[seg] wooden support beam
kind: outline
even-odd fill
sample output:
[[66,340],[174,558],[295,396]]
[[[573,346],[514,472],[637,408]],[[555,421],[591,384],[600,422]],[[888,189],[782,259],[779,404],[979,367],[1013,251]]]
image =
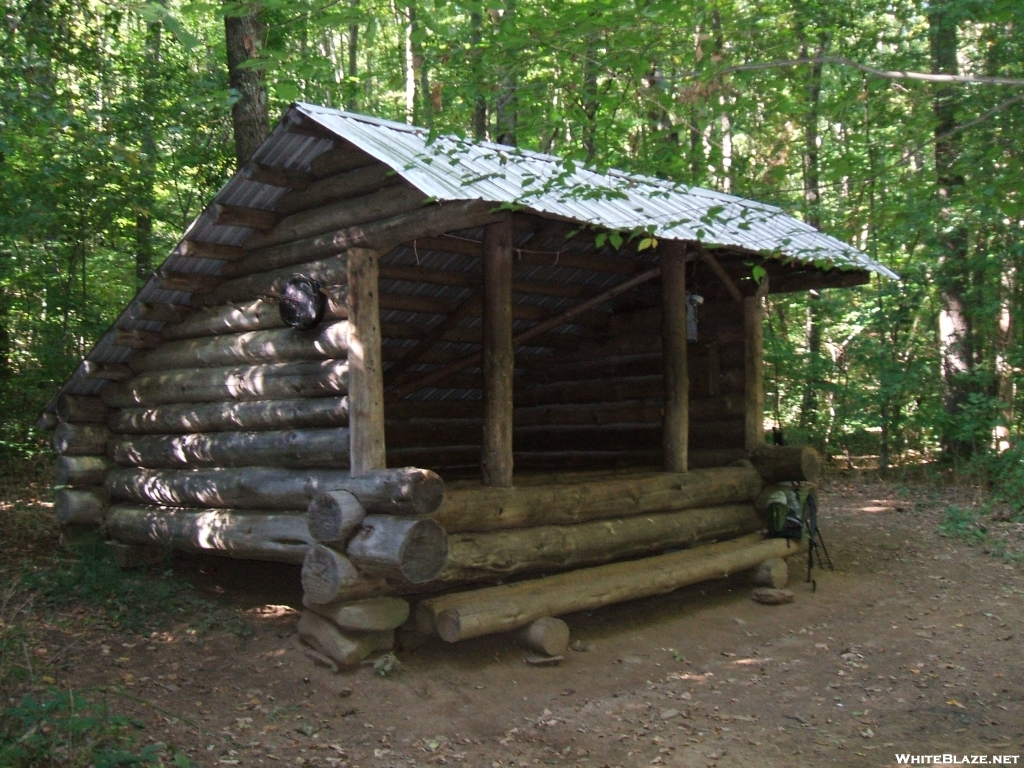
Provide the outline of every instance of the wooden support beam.
[[388,166],[382,163],[374,164],[334,175],[314,182],[303,189],[285,194],[276,203],[275,210],[282,215],[287,215],[315,207],[321,204],[365,194],[400,183],[404,180]]
[[[521,248],[513,248],[516,262],[529,265],[550,266],[562,266],[616,274],[632,274],[636,268],[636,262],[631,259],[612,257],[570,249],[560,250],[537,250],[526,245]],[[405,243],[406,247],[415,247],[421,250],[432,250],[481,258],[483,251],[482,243],[451,236],[439,236],[435,237],[423,237],[411,242]]]
[[229,245],[190,240],[183,240],[178,245],[171,254],[179,257],[213,259],[227,261],[238,261],[246,254],[240,246],[234,245]]
[[215,204],[212,209],[216,217],[215,226],[236,226],[249,228],[260,231],[268,231],[272,230],[280,218],[278,214],[270,210],[229,205],[225,204]]
[[260,183],[282,188],[301,190],[306,188],[315,181],[316,177],[306,172],[293,170],[280,166],[272,166],[254,161],[248,164],[246,171],[249,181]]
[[373,470],[384,469],[386,465],[384,427],[383,367],[381,351],[381,330],[379,314],[379,254],[371,249],[354,248],[348,251],[349,316],[350,330],[348,357],[349,367],[349,427],[351,475],[358,476]]
[[828,271],[816,270],[808,272],[798,272],[790,274],[771,274],[769,293],[773,294],[780,293],[805,291],[815,289],[821,290],[835,288],[854,287],[869,284],[871,273],[863,270],[840,271],[836,268]]
[[745,415],[745,448],[749,453],[764,444],[764,427],[763,420],[764,402],[763,379],[763,332],[762,327],[761,294],[743,298],[744,332]]
[[664,469],[669,472],[686,472],[688,467],[689,417],[689,382],[687,364],[686,246],[679,242],[665,241],[661,247],[662,283],[662,337],[664,390],[665,394],[663,428]]
[[724,286],[733,300],[740,304],[743,300],[743,295],[731,277],[711,253],[699,243],[696,243],[696,250],[700,257]]
[[210,291],[224,281],[221,277],[197,273],[176,272],[162,269],[157,274],[160,288],[164,290],[188,292],[192,293]]
[[513,465],[512,444],[514,347],[513,342],[512,280],[513,255],[512,250],[512,226],[510,217],[505,220],[485,227],[483,246],[484,283],[483,288],[483,347],[482,351],[484,415],[481,472],[483,486],[508,487],[512,485]]
[[99,363],[88,360],[83,360],[79,368],[83,376],[89,379],[112,381],[123,381],[134,376],[134,373],[128,365],[123,363]]
[[313,159],[311,163],[311,172],[320,179],[378,163],[376,158],[352,146],[347,146],[327,150]]

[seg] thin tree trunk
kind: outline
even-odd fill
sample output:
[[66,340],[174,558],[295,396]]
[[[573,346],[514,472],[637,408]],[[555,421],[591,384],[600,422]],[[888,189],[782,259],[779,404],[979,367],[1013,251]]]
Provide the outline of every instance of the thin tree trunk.
[[584,57],[582,77],[582,107],[584,115],[583,134],[583,142],[585,153],[585,164],[591,165],[597,153],[597,114],[599,106],[598,93],[597,65],[594,59],[597,55],[596,44],[596,35],[588,35]]
[[[140,165],[141,188],[137,205],[135,235],[135,261],[136,285],[138,289],[152,276],[154,257],[152,208],[153,210],[157,151],[152,113],[145,113],[140,116],[143,121],[142,136],[142,155]],[[148,105],[155,103],[156,97],[158,70],[161,58],[162,24],[158,21],[147,24],[147,30],[142,88],[143,102]]]
[[406,122],[414,125],[416,114],[416,96],[417,92],[416,71],[413,36],[416,29],[416,8],[410,4],[406,9],[405,40],[405,102]]
[[[960,153],[960,134],[956,133],[959,98],[956,86],[936,86],[932,112],[936,117],[935,139],[936,190],[940,205],[937,282],[940,291],[939,344],[945,408],[948,417],[942,437],[942,447],[947,456],[963,458],[972,454],[972,443],[957,434],[958,422],[969,397],[969,383],[966,379],[972,368],[972,352],[970,342],[970,321],[967,309],[967,296],[969,284],[968,257],[968,231],[954,218],[953,207],[966,179],[957,167]],[[952,0],[937,0],[928,8],[929,38],[933,72],[951,74],[958,73],[958,31]]]
[[242,15],[228,15],[225,20],[229,82],[231,87],[239,96],[232,108],[232,117],[236,157],[239,168],[247,162],[269,133],[269,116],[266,91],[263,82],[263,68],[242,66],[246,62],[257,58],[263,41],[264,30],[260,18],[260,8],[256,4],[247,7]]
[[473,10],[470,15],[471,32],[470,33],[474,95],[473,100],[474,109],[473,114],[473,135],[476,140],[481,141],[487,139],[487,113],[486,86],[484,76],[482,41],[483,35],[483,23],[482,14],[477,10]]
[[[357,111],[359,107],[358,55],[359,35],[359,24],[351,23],[348,27],[347,47],[348,51],[348,69],[345,80],[346,109],[350,111]],[[359,9],[359,0],[350,0],[350,6],[354,11]]]
[[1002,270],[1000,286],[1000,302],[997,326],[995,367],[997,379],[997,396],[999,400],[1002,423],[995,426],[993,434],[995,450],[1003,452],[1011,448],[1011,432],[1014,414],[1014,391],[1013,370],[1008,358],[1009,351],[1014,348],[1015,338],[1015,331],[1013,299],[1016,279],[1016,273],[1013,265],[1008,265]]
[[[517,78],[515,70],[515,60],[511,58],[506,61],[505,72],[496,102],[496,142],[508,146],[517,146],[518,103],[517,96]],[[501,25],[503,30],[511,29],[515,23],[515,15],[516,11],[515,0],[505,0],[505,7]]]

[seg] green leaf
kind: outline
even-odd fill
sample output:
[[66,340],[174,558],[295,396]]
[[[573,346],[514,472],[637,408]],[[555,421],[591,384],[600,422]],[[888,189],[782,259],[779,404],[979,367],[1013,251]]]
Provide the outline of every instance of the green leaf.
[[621,234],[617,232],[613,232],[609,234],[609,240],[613,247],[617,249],[621,248],[623,242],[623,238]]

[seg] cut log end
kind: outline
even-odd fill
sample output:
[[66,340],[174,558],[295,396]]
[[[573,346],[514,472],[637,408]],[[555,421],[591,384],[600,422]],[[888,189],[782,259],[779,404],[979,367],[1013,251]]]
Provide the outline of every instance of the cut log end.
[[789,569],[785,560],[781,558],[773,558],[763,562],[753,570],[751,579],[753,584],[760,587],[768,587],[774,589],[782,589],[787,585],[789,578]]
[[319,492],[315,494],[308,508],[308,524],[310,535],[320,543],[343,546],[353,537],[366,516],[366,512],[362,505],[353,494],[343,490]]
[[751,460],[763,479],[769,483],[790,481],[813,482],[820,476],[822,465],[820,454],[814,449],[808,446],[771,446],[763,445],[752,451]]
[[82,525],[100,525],[104,522],[104,518],[108,507],[108,498],[106,492],[99,487],[89,489],[73,490],[67,489],[57,491],[54,498],[54,514],[61,525],[77,524]]
[[372,515],[365,518],[363,526],[349,545],[347,555],[363,570],[383,576],[397,578],[415,584],[427,583],[439,575],[447,560],[448,554],[448,537],[443,528],[431,519],[419,518],[401,518],[382,515]]
[[552,657],[558,656],[566,651],[570,637],[570,630],[565,621],[552,617],[543,617],[533,622],[525,631],[523,635],[523,641],[530,650]]
[[304,593],[315,603],[329,603],[335,600],[344,588],[356,584],[359,580],[359,573],[349,560],[343,555],[325,546],[317,544],[310,548],[303,562],[301,576]]

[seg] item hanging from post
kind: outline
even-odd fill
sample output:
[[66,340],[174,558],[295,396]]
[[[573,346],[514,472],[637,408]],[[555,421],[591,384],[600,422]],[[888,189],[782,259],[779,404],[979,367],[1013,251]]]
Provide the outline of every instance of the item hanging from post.
[[302,275],[296,275],[286,282],[278,298],[281,319],[288,326],[301,329],[309,329],[318,325],[326,312],[327,298],[319,281]]
[[703,296],[693,293],[687,292],[686,296],[687,308],[687,342],[694,342],[698,341],[698,328],[696,308],[704,303]]

